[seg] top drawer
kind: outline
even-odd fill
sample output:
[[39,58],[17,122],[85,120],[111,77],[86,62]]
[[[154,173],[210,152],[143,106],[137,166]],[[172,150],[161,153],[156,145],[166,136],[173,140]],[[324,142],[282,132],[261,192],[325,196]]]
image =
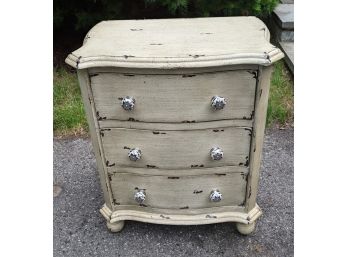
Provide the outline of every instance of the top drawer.
[[[99,119],[128,120],[146,122],[171,122],[175,123],[186,122],[198,122],[231,119],[250,119],[254,108],[254,100],[256,83],[255,72],[247,70],[238,70],[234,71],[227,71],[196,74],[174,75],[153,75],[109,73],[98,73],[91,75],[91,85],[97,113]],[[212,96],[219,96],[226,99],[226,104],[224,108],[219,110],[214,110],[211,105]],[[122,100],[126,95],[135,98],[134,110],[124,110],[121,104]]]

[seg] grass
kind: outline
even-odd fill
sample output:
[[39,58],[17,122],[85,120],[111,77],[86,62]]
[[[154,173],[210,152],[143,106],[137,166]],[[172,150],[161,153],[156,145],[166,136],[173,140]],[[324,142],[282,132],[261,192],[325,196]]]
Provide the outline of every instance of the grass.
[[77,75],[69,72],[63,69],[59,69],[54,72],[54,76],[53,91],[54,95],[53,100],[53,121],[54,135],[58,137],[73,136],[82,136],[87,134],[88,128],[87,122],[85,117],[85,113],[82,101],[80,90],[77,79]]
[[275,63],[273,74],[272,73],[270,92],[268,105],[267,116],[267,127],[274,126],[284,127],[293,126],[294,116],[294,89],[293,80],[290,74],[283,61]]
[[[77,78],[76,73],[71,73],[63,69],[58,69],[54,71],[54,81],[53,85],[54,89],[54,125],[53,123],[55,137],[80,136],[87,136],[88,128]],[[279,127],[292,126],[293,122],[293,83],[289,73],[283,62],[277,62],[274,68],[274,72],[272,76],[267,117],[267,126],[277,126]]]

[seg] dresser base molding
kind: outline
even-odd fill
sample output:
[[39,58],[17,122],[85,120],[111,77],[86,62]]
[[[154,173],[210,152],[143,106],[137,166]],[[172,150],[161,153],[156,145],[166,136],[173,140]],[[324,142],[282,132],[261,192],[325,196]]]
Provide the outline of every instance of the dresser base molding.
[[256,223],[255,221],[249,224],[237,223],[236,222],[236,227],[239,233],[243,235],[247,235],[252,233],[255,229],[256,227]]
[[198,225],[218,223],[229,222],[236,222],[238,231],[242,234],[249,234],[254,230],[256,221],[262,214],[261,208],[257,204],[249,213],[237,212],[216,212],[201,214],[164,214],[146,211],[128,210],[122,210],[112,211],[104,204],[100,211],[101,213],[107,221],[107,227],[113,232],[118,232],[123,228],[125,220],[130,220],[142,222],[171,225]]
[[107,225],[108,229],[112,232],[119,232],[123,229],[125,222],[123,219],[122,221],[120,221],[112,223],[108,221],[107,220]]

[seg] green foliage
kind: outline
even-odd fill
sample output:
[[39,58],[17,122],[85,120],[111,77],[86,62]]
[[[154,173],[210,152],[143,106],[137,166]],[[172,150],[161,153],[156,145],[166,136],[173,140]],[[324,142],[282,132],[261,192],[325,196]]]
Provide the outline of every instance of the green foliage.
[[71,135],[73,134],[78,135],[85,134],[88,128],[87,122],[85,117],[85,113],[83,105],[79,86],[77,81],[76,74],[70,73],[63,69],[60,69],[54,72],[53,95],[53,123],[54,131],[56,135]]
[[282,126],[293,125],[294,105],[294,92],[293,81],[283,61],[279,62],[275,63],[273,72],[271,80],[271,84],[269,97],[267,115],[267,122],[268,126],[276,124]]
[[82,1],[76,0],[54,0],[54,9],[53,7],[54,15],[54,29],[68,29],[72,28],[76,30],[80,30],[84,32],[101,20],[116,19],[123,18],[121,14],[123,10],[122,8],[128,2],[124,0],[86,0]]
[[82,1],[74,0],[54,0],[54,30],[73,29],[78,30],[84,33],[101,20],[120,19],[133,19],[156,18],[187,17],[229,16],[246,15],[252,15],[264,17],[270,14],[280,0],[187,0],[136,0],[132,1],[126,0],[86,0]]
[[157,5],[165,7],[166,9],[170,15],[174,15],[185,16],[186,13],[187,15],[188,3],[190,1],[186,0],[145,0],[146,4],[151,5]]

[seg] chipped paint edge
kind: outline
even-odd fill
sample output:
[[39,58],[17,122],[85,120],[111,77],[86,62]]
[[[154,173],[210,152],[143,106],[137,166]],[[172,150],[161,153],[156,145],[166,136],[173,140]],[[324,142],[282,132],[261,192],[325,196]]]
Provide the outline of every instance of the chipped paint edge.
[[258,205],[256,204],[254,208],[250,212],[246,213],[242,212],[216,212],[200,214],[165,214],[155,212],[130,210],[120,210],[112,212],[108,207],[104,204],[100,211],[104,218],[111,224],[116,223],[121,221],[130,220],[149,223],[172,225],[198,225],[218,223],[229,222],[235,222],[245,224],[250,224],[254,222],[262,215],[262,211]]
[[222,55],[200,56],[199,58],[191,57],[173,57],[169,58],[161,57],[129,57],[125,58],[125,56],[99,56],[87,57],[77,56],[73,53],[69,54],[65,61],[69,65],[77,69],[83,69],[95,67],[109,67],[132,68],[142,68],[165,69],[190,68],[215,67],[222,66],[244,64],[253,64],[265,66],[268,66],[281,59],[285,56],[280,49],[276,48],[268,52],[262,54],[258,53],[228,54]]

